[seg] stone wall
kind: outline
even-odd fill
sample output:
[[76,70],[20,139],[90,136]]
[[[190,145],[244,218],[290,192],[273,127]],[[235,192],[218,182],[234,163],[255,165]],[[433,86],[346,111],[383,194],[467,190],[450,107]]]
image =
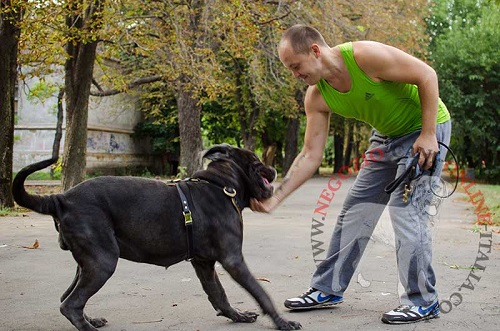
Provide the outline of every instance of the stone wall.
[[[91,96],[89,108],[87,148],[87,169],[104,168],[118,168],[130,166],[147,165],[149,156],[147,148],[145,143],[134,139],[130,136],[135,126],[141,119],[141,113],[137,109],[137,96],[130,94],[118,94],[120,95],[100,98]],[[35,86],[38,81],[32,80],[20,88],[17,104],[17,119],[15,131],[13,170],[17,171],[26,165],[51,157],[52,149],[57,119],[57,96],[52,96],[42,101],[28,97],[28,86]],[[64,143],[64,134],[59,154],[62,155]]]

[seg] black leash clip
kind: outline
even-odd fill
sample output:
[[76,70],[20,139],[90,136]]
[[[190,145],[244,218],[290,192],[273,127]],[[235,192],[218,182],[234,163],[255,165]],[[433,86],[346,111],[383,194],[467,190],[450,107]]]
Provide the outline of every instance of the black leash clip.
[[[388,184],[384,189],[386,193],[391,194],[400,185],[406,180],[405,187],[405,191],[403,194],[403,201],[407,203],[413,188],[411,182],[424,174],[424,172],[428,174],[432,177],[436,171],[437,167],[441,165],[444,160],[441,160],[441,151],[439,150],[434,158],[433,163],[430,169],[426,171],[422,170],[418,164],[419,154],[411,155],[412,149],[408,150],[408,157],[404,173]],[[456,157],[452,150],[445,144],[439,141],[438,140],[438,145],[443,146],[451,155],[455,162],[456,168],[456,177],[454,186],[450,193],[445,195],[438,195],[431,184],[431,192],[437,197],[442,199],[450,197],[455,191],[458,185],[459,177],[460,176],[458,162]]]
[[428,173],[431,177],[434,173],[439,159],[440,152],[437,153],[433,161],[432,167],[426,171],[421,168],[418,163],[420,153],[416,153],[411,157],[411,148],[408,153],[409,155],[407,159],[405,167],[405,171],[400,176],[390,183],[384,189],[387,194],[393,193],[399,185],[400,185],[404,182],[405,184],[403,196],[403,202],[407,203],[411,194],[413,190],[412,182],[420,177],[425,173]]
[[413,189],[412,181],[422,175],[422,171],[418,163],[420,153],[416,153],[413,157],[408,157],[406,164],[406,168],[405,172],[406,176],[404,177],[406,180],[403,196],[403,202],[406,203],[408,202],[410,195]]

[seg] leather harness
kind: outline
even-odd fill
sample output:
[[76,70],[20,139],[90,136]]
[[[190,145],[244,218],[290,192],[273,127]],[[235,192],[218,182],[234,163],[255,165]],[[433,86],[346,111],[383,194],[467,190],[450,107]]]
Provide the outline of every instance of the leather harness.
[[202,182],[211,184],[216,186],[222,189],[227,196],[231,198],[232,203],[239,215],[241,222],[242,218],[241,210],[236,199],[236,190],[233,188],[225,186],[221,187],[219,185],[212,183],[208,181],[195,178],[187,178],[182,180],[175,180],[166,184],[170,186],[174,185],[177,189],[179,196],[181,200],[187,236],[187,256],[186,261],[191,261],[194,257],[194,251],[193,228],[193,219],[191,211],[189,205],[188,200],[185,194],[180,185],[181,182]]

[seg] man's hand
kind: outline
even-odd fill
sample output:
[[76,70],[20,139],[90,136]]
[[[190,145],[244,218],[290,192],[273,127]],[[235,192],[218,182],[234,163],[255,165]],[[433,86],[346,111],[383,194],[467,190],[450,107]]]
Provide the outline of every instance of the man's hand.
[[265,200],[259,201],[255,199],[251,199],[250,202],[250,207],[252,211],[257,212],[269,213],[276,208],[281,201],[276,196],[272,196],[271,198]]
[[429,169],[433,166],[434,159],[439,150],[439,147],[436,136],[435,134],[427,134],[421,133],[419,137],[418,137],[413,145],[413,153],[420,153],[418,162],[419,166],[425,170]]

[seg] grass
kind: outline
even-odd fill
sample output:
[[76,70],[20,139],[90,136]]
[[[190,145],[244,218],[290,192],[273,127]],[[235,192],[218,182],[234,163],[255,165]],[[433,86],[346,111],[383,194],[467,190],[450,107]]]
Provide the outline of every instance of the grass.
[[[484,206],[486,206],[491,216],[492,226],[500,226],[500,185],[487,184],[479,183],[474,183],[474,185],[471,189],[471,194],[475,194],[480,191],[483,198],[484,196]],[[471,207],[473,206],[468,195],[463,195],[465,196],[460,197],[460,201],[464,201],[464,203],[468,203]],[[466,192],[459,183],[457,190],[463,193],[467,193]],[[480,199],[477,196],[476,199]]]
[[[49,180],[60,179],[60,174],[58,177],[56,174],[55,178],[51,176],[51,175],[49,172],[39,171],[28,176],[27,180]],[[14,172],[12,177],[14,178],[15,177],[17,173]]]
[[29,176],[28,176],[27,180],[51,180],[53,179],[50,174],[51,173],[45,172],[38,172],[34,173]]
[[478,191],[481,191],[485,199],[485,204],[488,208],[491,214],[492,223],[496,226],[500,226],[500,185],[476,184]]
[[4,207],[0,208],[0,217],[17,217],[22,216],[27,212],[30,210],[17,206],[12,208],[6,207]]

